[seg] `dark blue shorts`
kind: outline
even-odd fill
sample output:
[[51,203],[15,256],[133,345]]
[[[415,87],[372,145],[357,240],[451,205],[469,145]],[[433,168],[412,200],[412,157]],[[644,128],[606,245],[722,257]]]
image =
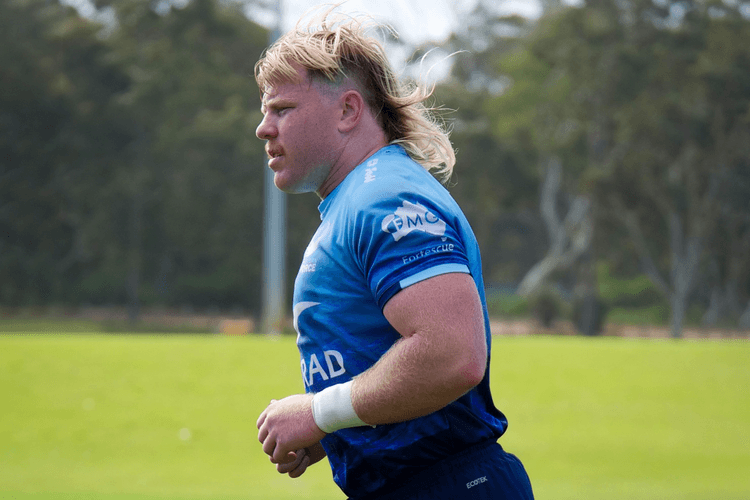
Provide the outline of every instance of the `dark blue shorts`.
[[517,457],[504,451],[498,443],[490,442],[475,446],[443,461],[414,476],[408,483],[387,494],[377,495],[378,500],[436,500],[443,499],[456,500],[460,499],[481,500],[533,500],[533,493],[529,478],[523,465]]

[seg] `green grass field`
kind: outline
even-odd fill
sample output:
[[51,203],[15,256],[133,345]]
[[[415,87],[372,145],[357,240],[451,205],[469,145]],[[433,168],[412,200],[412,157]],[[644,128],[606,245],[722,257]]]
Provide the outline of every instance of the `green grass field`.
[[[344,499],[333,483],[326,461],[319,464],[297,481],[278,474],[260,449],[254,421],[270,399],[303,390],[293,338],[269,339],[258,337],[112,335],[67,333],[55,335],[14,333],[0,335],[0,499],[209,500]],[[750,375],[750,342],[668,341],[539,336],[494,338],[492,383],[497,405],[507,413],[511,427],[500,443],[525,461],[538,499],[750,499],[750,399],[747,386]]]

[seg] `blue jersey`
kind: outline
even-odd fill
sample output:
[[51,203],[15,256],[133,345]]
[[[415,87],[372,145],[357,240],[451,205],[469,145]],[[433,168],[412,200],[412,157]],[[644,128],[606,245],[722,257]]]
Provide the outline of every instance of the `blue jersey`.
[[[387,321],[381,310],[392,296],[412,284],[441,274],[458,272],[471,274],[483,304],[488,357],[491,342],[488,316],[486,309],[479,248],[468,222],[446,189],[400,147],[392,145],[382,149],[354,169],[320,204],[321,224],[307,248],[295,283],[293,312],[305,391],[318,392],[329,386],[346,382],[371,367],[401,336]],[[334,480],[347,495],[355,497],[386,490],[401,484],[412,475],[445,458],[478,443],[499,438],[507,428],[507,419],[494,405],[490,393],[488,367],[483,380],[476,388],[441,410],[420,418],[396,424],[343,429],[327,435],[322,441],[334,474]]]

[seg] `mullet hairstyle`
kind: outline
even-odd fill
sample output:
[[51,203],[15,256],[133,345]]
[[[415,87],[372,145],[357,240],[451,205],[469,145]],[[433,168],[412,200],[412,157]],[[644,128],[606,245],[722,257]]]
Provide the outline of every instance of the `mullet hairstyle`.
[[348,79],[354,82],[385,133],[389,144],[400,144],[410,156],[445,185],[450,180],[455,162],[455,153],[449,139],[449,133],[435,117],[440,108],[425,107],[424,101],[433,93],[434,85],[428,88],[417,84],[406,84],[396,77],[380,42],[365,33],[372,28],[384,28],[395,35],[393,30],[366,19],[333,12],[334,6],[302,28],[299,21],[294,29],[284,35],[266,50],[255,66],[255,77],[262,95],[269,89],[281,84],[300,81],[295,66],[305,68],[311,81],[337,86]]

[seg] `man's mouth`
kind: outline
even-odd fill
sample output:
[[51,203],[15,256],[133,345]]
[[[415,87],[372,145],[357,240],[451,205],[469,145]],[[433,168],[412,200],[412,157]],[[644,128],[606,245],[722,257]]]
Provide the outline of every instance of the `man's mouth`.
[[273,165],[277,163],[283,156],[283,151],[279,149],[274,149],[266,151],[269,158],[268,165],[269,163],[269,167],[273,168]]
[[266,147],[266,154],[267,154],[269,158],[276,158],[277,156],[281,156],[284,154],[282,149],[278,147]]

